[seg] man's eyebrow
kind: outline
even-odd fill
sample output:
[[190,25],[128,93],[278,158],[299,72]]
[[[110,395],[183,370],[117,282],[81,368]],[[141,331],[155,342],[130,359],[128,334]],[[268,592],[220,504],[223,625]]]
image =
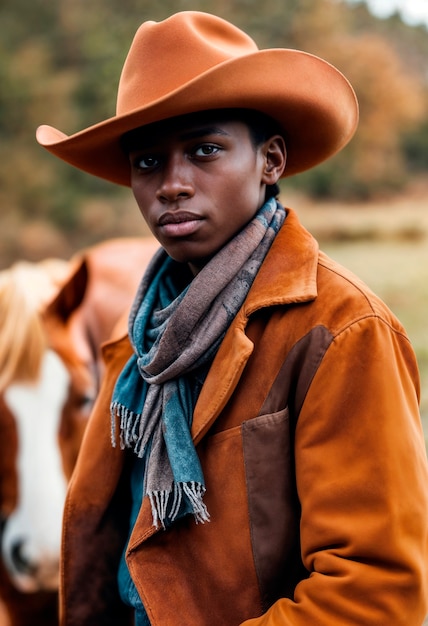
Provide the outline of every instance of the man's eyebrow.
[[227,136],[230,134],[221,127],[215,126],[204,126],[201,127],[184,131],[179,136],[180,140],[186,140],[197,139],[203,137],[207,135],[216,135]]
[[[169,136],[169,130],[165,129],[160,133],[155,133],[154,131],[146,134],[138,133],[128,139],[126,146],[127,151],[130,152],[141,150],[150,150],[160,141]],[[184,141],[199,139],[208,135],[229,136],[229,133],[220,126],[212,125],[207,125],[183,130],[178,136],[179,140]]]

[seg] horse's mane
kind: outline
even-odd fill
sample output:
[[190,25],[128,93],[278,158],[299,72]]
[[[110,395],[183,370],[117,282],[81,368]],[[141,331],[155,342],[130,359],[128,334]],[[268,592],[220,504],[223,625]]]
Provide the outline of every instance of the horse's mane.
[[69,263],[58,259],[48,259],[37,263],[31,263],[24,261],[17,262],[9,268],[0,272],[0,393],[13,382],[30,382],[38,379],[42,357],[46,347],[46,339],[40,314],[44,306],[53,298],[67,274]]

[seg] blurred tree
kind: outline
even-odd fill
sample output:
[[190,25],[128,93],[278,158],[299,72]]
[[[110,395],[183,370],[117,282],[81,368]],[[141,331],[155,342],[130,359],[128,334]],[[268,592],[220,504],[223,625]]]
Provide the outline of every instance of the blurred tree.
[[426,113],[425,95],[426,91],[420,75],[411,71],[385,36],[352,30],[352,13],[347,5],[329,0],[304,0],[312,5],[311,9],[301,13],[294,32],[298,47],[308,50],[330,61],[346,75],[356,91],[360,109],[360,120],[357,132],[349,146],[336,157],[310,172],[296,178],[296,186],[307,190],[315,196],[338,197],[367,197],[379,191],[396,189],[408,180],[408,165],[402,147],[403,137],[423,123]]
[[428,99],[427,97],[426,110],[427,116],[424,123],[414,131],[407,134],[403,139],[403,148],[406,159],[409,165],[415,173],[424,172],[428,171]]

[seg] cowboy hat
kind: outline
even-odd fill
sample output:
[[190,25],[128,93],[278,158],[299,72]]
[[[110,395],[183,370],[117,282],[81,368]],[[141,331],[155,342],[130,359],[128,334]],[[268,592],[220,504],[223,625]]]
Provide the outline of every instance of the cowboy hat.
[[287,165],[284,175],[290,176],[313,167],[336,153],[351,139],[358,121],[358,106],[355,94],[347,79],[333,66],[314,55],[291,49],[259,49],[253,40],[241,30],[219,17],[197,11],[183,11],[160,22],[149,21],[142,24],[136,33],[124,65],[119,83],[116,116],[69,136],[50,126],[42,125],[37,130],[37,141],[56,156],[78,168],[94,175],[122,185],[130,185],[130,165],[119,140],[126,132],[151,123],[177,116],[205,110],[239,108],[255,109],[272,117],[282,127],[287,145]]

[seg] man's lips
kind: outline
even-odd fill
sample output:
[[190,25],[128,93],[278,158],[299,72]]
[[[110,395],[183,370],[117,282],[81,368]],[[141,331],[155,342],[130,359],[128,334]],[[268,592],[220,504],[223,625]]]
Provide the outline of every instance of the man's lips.
[[191,235],[196,232],[202,222],[203,218],[197,214],[181,211],[169,212],[162,215],[158,221],[158,225],[165,236],[174,237],[183,237]]
[[175,212],[169,212],[165,213],[159,218],[158,222],[159,226],[163,226],[171,224],[177,224],[185,222],[190,222],[199,220],[203,219],[198,215],[190,212],[180,211]]

